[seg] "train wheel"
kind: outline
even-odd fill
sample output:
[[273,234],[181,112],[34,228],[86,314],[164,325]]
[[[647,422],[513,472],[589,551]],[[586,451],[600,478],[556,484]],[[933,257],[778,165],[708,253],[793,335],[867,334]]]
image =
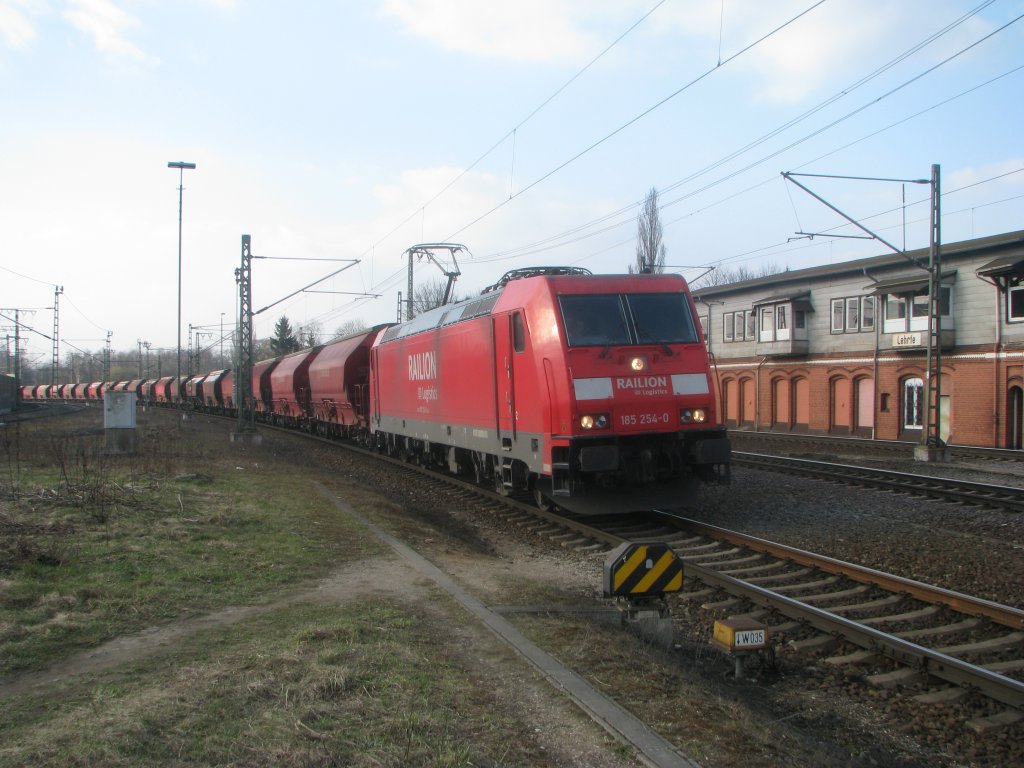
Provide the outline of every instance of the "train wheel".
[[478,454],[474,454],[471,460],[474,480],[477,485],[484,485],[486,478],[485,463],[479,458]]
[[503,477],[503,470],[501,460],[497,459],[493,467],[494,477],[494,489],[499,495],[506,496],[510,495],[511,488],[505,485]]
[[533,494],[536,505],[541,510],[547,512],[553,512],[558,506],[542,493],[540,489],[535,487],[533,490]]

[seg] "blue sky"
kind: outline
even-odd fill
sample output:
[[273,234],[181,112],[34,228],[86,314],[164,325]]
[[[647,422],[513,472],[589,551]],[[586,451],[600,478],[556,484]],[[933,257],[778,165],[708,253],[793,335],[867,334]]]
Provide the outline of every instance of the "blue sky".
[[[633,259],[638,205],[652,186],[660,191],[668,261],[691,280],[711,266],[803,268],[885,253],[880,243],[824,237],[787,242],[796,230],[853,234],[835,214],[780,178],[781,171],[917,179],[941,164],[944,242],[1024,229],[1024,20],[1024,2],[935,0],[663,0],[382,0],[278,3],[226,0],[0,0],[0,307],[52,307],[54,285],[62,285],[61,337],[80,348],[99,349],[110,330],[114,349],[131,350],[141,338],[160,348],[176,346],[178,174],[167,161],[195,162],[184,178],[182,326],[233,323],[241,234],[249,233],[257,256],[360,260],[317,289],[347,293],[300,294],[257,317],[256,336],[267,336],[282,312],[296,325],[317,323],[327,335],[347,321],[392,321],[406,281],[403,251],[415,243],[453,240],[469,247],[457,290],[470,295],[515,267],[568,263],[600,272],[622,272]],[[894,243],[919,248],[927,243],[927,187],[907,186],[905,224],[900,183],[819,180],[806,183]],[[258,260],[254,267],[254,307],[264,307],[345,263]],[[43,309],[23,315],[27,324],[49,335],[53,312]],[[51,341],[26,331],[29,355],[49,359]],[[416,282],[441,277],[435,266],[420,264]]]

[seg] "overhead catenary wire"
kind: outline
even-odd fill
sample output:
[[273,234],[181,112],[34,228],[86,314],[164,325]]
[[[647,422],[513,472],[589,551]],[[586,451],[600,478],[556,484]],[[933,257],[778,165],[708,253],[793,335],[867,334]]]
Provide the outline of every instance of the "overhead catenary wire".
[[811,6],[743,48],[720,63],[704,72],[628,121],[545,173],[509,198],[503,201],[447,236],[446,240],[454,239],[466,230],[492,215],[513,200],[519,197],[550,178],[620,133],[691,88],[724,66],[740,57],[823,4],[827,0],[819,0]]
[[[664,194],[700,177],[747,152],[808,118],[889,70],[894,66],[954,29],[995,1],[987,0],[980,5],[934,33],[860,79],[840,90],[811,109],[773,129],[756,140],[683,178],[661,188],[660,192]],[[535,252],[538,245],[567,237],[630,212],[630,218],[617,226],[632,222],[632,212],[644,202],[639,200],[596,219],[563,232],[518,248],[505,249],[500,255],[507,256],[523,249]],[[661,204],[660,210],[686,198],[686,196]],[[774,156],[770,155],[766,158],[762,158],[761,162]],[[747,166],[740,171],[748,170],[751,166]],[[697,192],[706,191],[706,186]],[[734,174],[724,178],[731,179]],[[607,228],[598,231],[605,232]]]
[[[559,172],[627,128],[645,117],[698,83],[723,66],[735,60],[786,28],[827,1],[819,0],[810,6],[752,42],[716,65],[695,78],[600,139],[532,182],[490,210],[481,215],[444,239],[452,240],[460,233],[491,215],[505,205]],[[660,2],[601,54],[606,52],[662,4]],[[374,247],[395,232],[415,215],[415,212],[375,243]],[[371,286],[372,291],[384,291],[388,286],[389,279]],[[543,105],[526,118],[532,117]],[[473,165],[484,159],[480,158]]]
[[[567,80],[478,157],[429,199],[417,207],[407,216],[360,254],[360,257],[375,255],[376,248],[416,217],[424,215],[426,207],[437,200],[511,137],[514,139],[519,129],[525,125],[646,20],[667,1],[659,0],[654,5],[571,77]],[[376,284],[371,282],[370,291],[382,291],[393,285],[391,281],[405,271],[401,270]],[[274,302],[271,306],[281,303],[292,296]],[[509,199],[513,198],[511,176]],[[514,174],[514,148],[512,170]],[[329,279],[330,275],[321,280]]]
[[[520,247],[478,257],[477,262],[498,261],[534,255],[583,241],[633,223],[633,216],[597,229],[587,229],[597,223],[605,223],[631,208],[625,208],[562,233]],[[843,150],[905,123],[1024,69],[1024,65],[1020,65],[1005,72],[894,122],[834,149],[794,166],[799,169],[808,167]],[[773,174],[740,190],[665,222],[666,227],[730,201],[766,185],[775,183],[778,178],[777,174]],[[738,171],[721,178],[693,192],[659,206],[660,211],[734,178]],[[744,171],[775,157],[774,152],[740,170]],[[593,256],[631,242],[623,241],[588,255]],[[579,235],[569,239],[569,235]]]
[[632,32],[667,1],[660,0],[578,71],[508,131],[436,193],[385,234],[377,239],[373,245],[363,252],[362,256],[372,253],[374,249],[398,231],[428,206],[437,200],[511,137],[515,136],[518,130],[525,125]]

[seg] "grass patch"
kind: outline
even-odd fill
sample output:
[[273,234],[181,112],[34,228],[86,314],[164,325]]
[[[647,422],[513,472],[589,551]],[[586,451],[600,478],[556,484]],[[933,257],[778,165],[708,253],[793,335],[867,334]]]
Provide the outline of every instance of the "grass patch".
[[0,702],[0,766],[169,766],[189,764],[267,766],[447,766],[542,765],[551,763],[529,735],[535,725],[500,712],[491,699],[490,686],[471,683],[475,676],[453,646],[444,617],[420,607],[378,599],[339,606],[299,604],[230,627],[195,635],[175,654],[139,664],[113,682],[71,683],[57,701],[43,693]]
[[40,668],[75,651],[167,619],[227,606],[265,602],[303,582],[323,575],[340,563],[382,548],[313,489],[308,471],[260,459],[264,456],[233,449],[223,424],[192,425],[188,430],[144,425],[138,433],[139,450],[133,457],[104,456],[102,431],[86,429],[81,422],[96,413],[20,428],[15,447],[9,434],[3,456],[6,472],[0,478],[0,674]]

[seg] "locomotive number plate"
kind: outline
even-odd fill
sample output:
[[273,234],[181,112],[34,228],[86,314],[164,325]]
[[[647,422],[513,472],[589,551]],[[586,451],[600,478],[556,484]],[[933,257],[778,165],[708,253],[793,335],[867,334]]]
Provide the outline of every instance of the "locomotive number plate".
[[644,412],[646,413],[621,414],[619,418],[621,426],[648,426],[667,425],[671,423],[671,418],[670,413],[666,412],[654,413]]

